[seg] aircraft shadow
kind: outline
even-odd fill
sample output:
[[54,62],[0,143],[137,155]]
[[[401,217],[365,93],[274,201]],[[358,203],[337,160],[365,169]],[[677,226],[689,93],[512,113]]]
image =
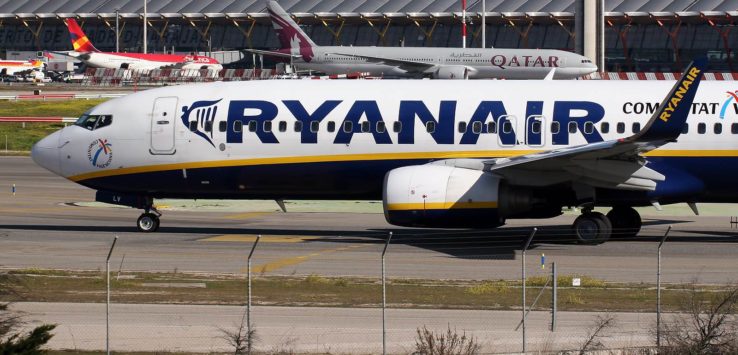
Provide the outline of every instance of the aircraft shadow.
[[[199,234],[198,239],[213,235],[244,234],[270,236],[296,235],[314,237],[303,242],[307,243],[322,242],[356,244],[384,244],[390,232],[394,233],[390,245],[406,245],[442,253],[456,258],[479,260],[486,259],[513,260],[528,238],[533,227],[510,227],[480,230],[403,228],[394,229],[386,228],[363,230],[331,230],[264,228],[191,227],[169,226],[163,225],[156,234],[183,235]],[[135,227],[124,226],[32,225],[0,225],[0,229],[42,231],[125,233],[136,233]],[[552,225],[539,228],[528,250],[534,250],[541,245],[576,245],[578,242],[572,233],[569,225]],[[668,240],[673,242],[715,243],[738,242],[738,231],[699,231],[687,230],[672,234]],[[640,235],[633,238],[613,238],[606,243],[629,242],[659,242],[662,237],[651,230],[648,235]],[[646,220],[643,225],[652,227],[686,222],[678,220]],[[139,234],[143,239],[150,234]]]

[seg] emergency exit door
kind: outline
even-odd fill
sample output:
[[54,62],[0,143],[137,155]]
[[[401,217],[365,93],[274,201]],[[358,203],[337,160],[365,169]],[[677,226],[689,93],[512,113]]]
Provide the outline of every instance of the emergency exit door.
[[163,154],[170,155],[175,153],[175,118],[178,98],[174,97],[162,97],[155,100],[151,116],[151,147],[150,152],[153,154]]

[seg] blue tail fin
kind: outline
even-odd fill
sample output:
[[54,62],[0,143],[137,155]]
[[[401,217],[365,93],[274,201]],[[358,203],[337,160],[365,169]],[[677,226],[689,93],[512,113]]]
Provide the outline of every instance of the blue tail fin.
[[693,61],[686,69],[680,78],[660,105],[658,110],[652,116],[641,132],[629,138],[628,140],[637,141],[668,141],[675,140],[681,133],[691,110],[691,107],[701,79],[707,67],[707,58],[701,58]]

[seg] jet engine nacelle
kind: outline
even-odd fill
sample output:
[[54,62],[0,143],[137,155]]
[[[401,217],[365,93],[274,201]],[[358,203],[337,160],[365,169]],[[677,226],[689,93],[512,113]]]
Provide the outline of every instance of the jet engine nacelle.
[[433,74],[433,79],[468,79],[468,69],[464,66],[440,66]]
[[490,228],[503,225],[506,218],[549,218],[561,214],[561,204],[557,203],[555,196],[546,196],[529,188],[510,186],[500,177],[483,171],[444,165],[425,165],[404,167],[391,170],[385,177],[383,193],[383,205],[386,220],[393,225],[414,227],[463,228]]
[[504,224],[504,219],[510,207],[510,202],[516,204],[525,203],[525,198],[517,197],[510,198],[508,193],[500,191],[506,189],[499,177],[482,171],[439,165],[423,165],[398,168],[387,173],[384,183],[383,198],[384,211],[386,220],[393,225],[421,227],[496,227]]

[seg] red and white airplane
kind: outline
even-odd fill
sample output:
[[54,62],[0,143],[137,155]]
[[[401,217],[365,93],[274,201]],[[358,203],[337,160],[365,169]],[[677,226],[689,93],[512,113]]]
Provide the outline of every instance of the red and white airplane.
[[35,71],[42,71],[44,67],[44,62],[40,60],[29,60],[25,61],[15,60],[0,60],[0,76],[5,76],[20,75],[34,72]]
[[162,68],[183,69],[200,69],[219,70],[223,69],[222,65],[216,60],[210,57],[195,55],[165,54],[153,54],[118,52],[100,52],[91,42],[74,19],[68,18],[64,20],[70,33],[72,44],[74,51],[65,54],[76,58],[91,67],[101,68],[124,69],[158,69]]

